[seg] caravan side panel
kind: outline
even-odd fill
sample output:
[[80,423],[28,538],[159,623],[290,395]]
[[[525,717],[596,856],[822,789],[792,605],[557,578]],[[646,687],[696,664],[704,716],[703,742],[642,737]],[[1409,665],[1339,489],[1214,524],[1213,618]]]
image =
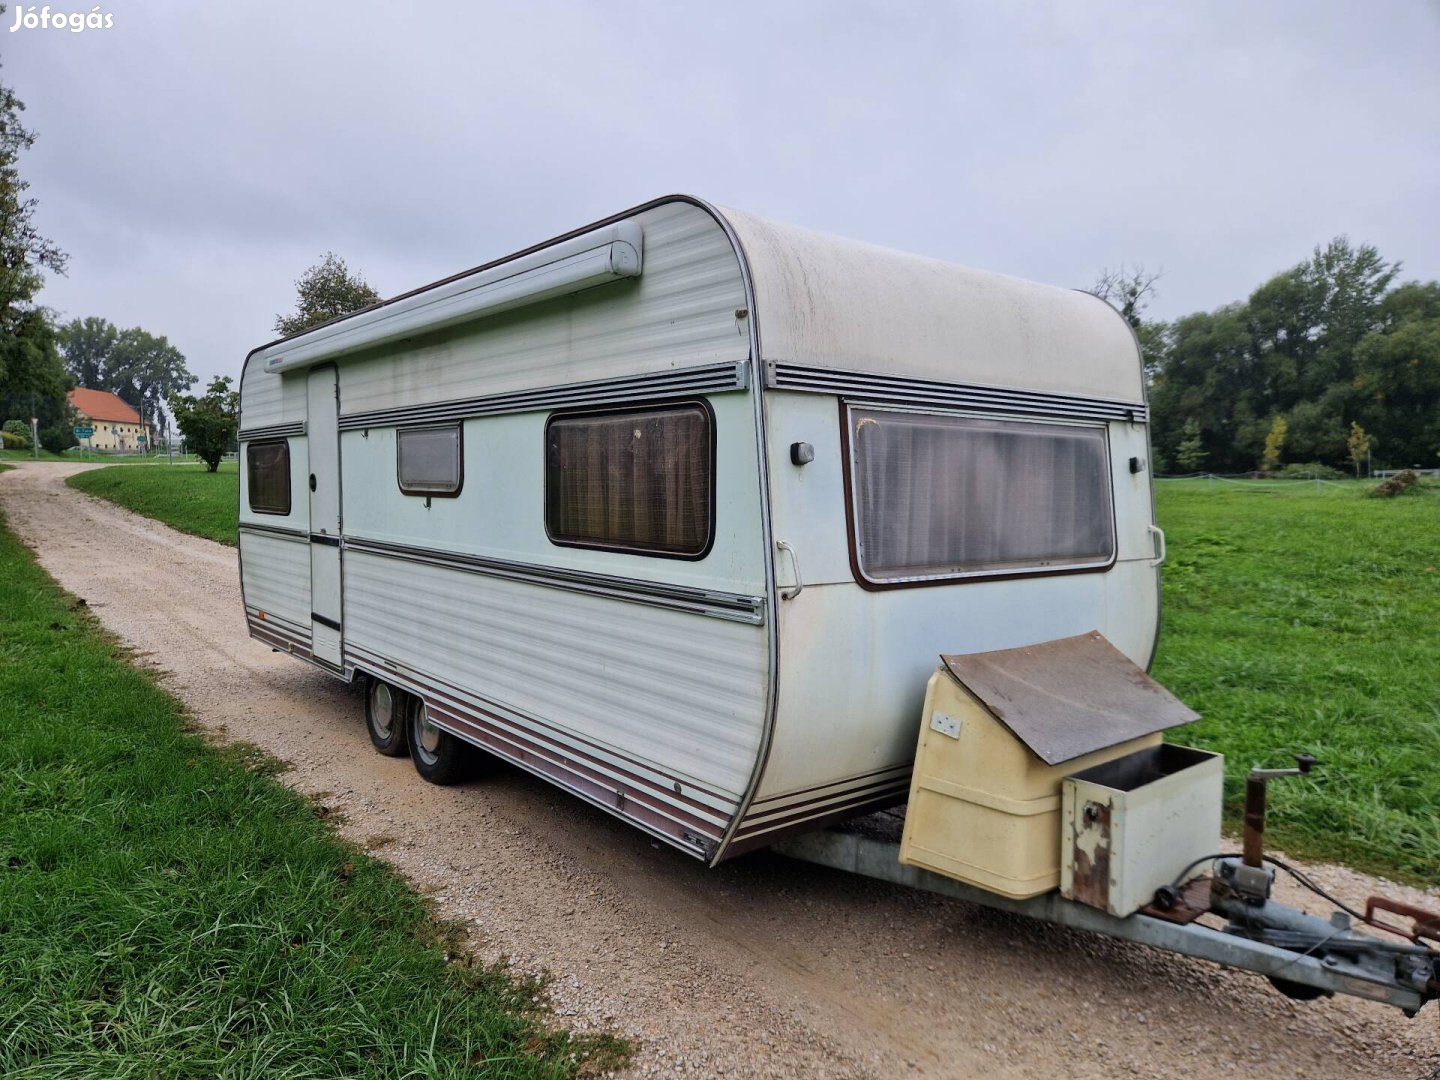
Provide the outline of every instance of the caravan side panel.
[[[695,855],[716,853],[755,772],[766,720],[771,648],[755,400],[743,377],[750,347],[746,288],[737,256],[718,222],[690,203],[666,203],[635,214],[644,229],[644,275],[418,339],[386,354],[364,355],[339,363],[344,530],[345,663],[422,694],[437,722]],[[616,407],[605,389],[617,379],[638,379],[642,394],[623,407],[703,401],[714,433],[714,536],[708,550],[694,559],[555,544],[547,534],[544,499],[547,420],[560,413]],[[447,424],[459,424],[464,483],[453,497],[427,499],[402,492],[397,481],[397,429],[433,423],[438,405]],[[730,364],[729,389],[694,392],[671,389],[671,373]],[[498,395],[563,388],[563,403],[493,410]]]
[[[308,473],[308,444],[304,433],[305,396],[303,375],[298,379],[260,372],[257,365],[248,365],[242,376],[241,438],[238,465],[238,542],[242,593],[251,633],[274,647],[310,659],[312,646],[310,592],[309,507],[306,496]],[[261,513],[251,507],[245,480],[251,448],[259,441],[284,441],[289,454],[291,503],[289,514]]]

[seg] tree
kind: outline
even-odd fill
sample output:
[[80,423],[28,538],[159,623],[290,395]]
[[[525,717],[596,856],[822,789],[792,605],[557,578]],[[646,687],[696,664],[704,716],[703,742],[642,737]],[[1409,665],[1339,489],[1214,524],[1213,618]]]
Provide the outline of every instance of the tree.
[[0,330],[0,368],[6,373],[0,383],[0,414],[21,419],[28,423],[30,417],[37,417],[43,429],[68,420],[72,413],[65,396],[69,382],[56,345],[55,331],[47,311],[38,307],[32,307],[16,314],[7,330]]
[[[0,83],[0,333],[12,333],[43,283],[43,271],[64,274],[66,255],[54,244],[40,235],[33,221],[37,200],[26,195],[30,185],[18,173],[19,156],[34,145],[36,134],[22,125],[21,115],[25,107],[12,88]],[[0,369],[0,388],[7,381],[4,371]]]
[[164,336],[157,337],[139,328],[131,328],[119,332],[107,363],[103,388],[110,390],[157,424],[162,434],[168,433],[168,423],[161,406],[170,397],[187,389],[198,380],[187,368],[185,358]]
[[1175,458],[1177,466],[1184,473],[1196,472],[1203,468],[1207,457],[1202,442],[1199,422],[1192,418],[1186,422],[1183,430],[1184,438],[1177,446]]
[[163,336],[158,337],[138,327],[121,330],[107,320],[96,317],[73,320],[59,331],[67,370],[79,385],[115,393],[156,425],[162,435],[168,432],[168,420],[161,406],[172,395],[186,390],[197,381],[186,365],[185,357]]
[[64,273],[66,258],[58,247],[40,235],[33,221],[37,201],[26,194],[30,186],[19,174],[19,157],[35,142],[36,135],[20,123],[24,105],[11,87],[0,84],[0,415],[38,417],[44,424],[63,418],[68,408],[65,400],[66,380],[49,314],[33,302],[47,272]]
[[210,472],[216,472],[221,459],[235,444],[239,420],[239,394],[231,388],[232,378],[217,376],[212,380],[203,396],[177,395],[169,399],[170,409],[190,451],[196,453],[205,463]]
[[1274,472],[1280,465],[1288,428],[1287,422],[1284,416],[1277,415],[1274,419],[1269,432],[1265,439],[1263,456],[1261,462],[1262,469],[1267,472]]
[[120,333],[114,324],[102,318],[92,316],[82,319],[76,318],[59,330],[60,347],[66,367],[78,386],[93,389],[110,389],[105,380],[111,355]]
[[[1310,258],[1268,279],[1243,302],[1182,318],[1162,328],[1160,346],[1145,346],[1154,445],[1174,462],[1187,420],[1198,420],[1211,469],[1239,472],[1264,459],[1267,438],[1277,417],[1285,419],[1284,455],[1291,460],[1348,466],[1347,438],[1352,421],[1357,421],[1401,465],[1440,461],[1440,283],[1393,285],[1399,268],[1370,245],[1355,245],[1342,236],[1315,248]],[[1130,289],[1143,301],[1143,278]],[[1142,320],[1141,337],[1155,325]]]
[[1138,333],[1143,321],[1143,313],[1149,302],[1156,294],[1156,284],[1163,275],[1163,271],[1150,273],[1140,264],[1131,267],[1121,266],[1117,269],[1103,268],[1090,292],[1112,305]]
[[1386,295],[1379,306],[1379,327],[1366,336],[1356,348],[1356,414],[1377,438],[1377,444],[1390,464],[1404,467],[1418,464],[1433,465],[1440,460],[1440,282],[1412,283],[1404,284]]
[[297,311],[292,315],[276,315],[275,330],[282,335],[288,336],[371,305],[381,300],[379,294],[357,273],[351,274],[343,259],[328,251],[321,262],[311,267],[297,282]]
[[1350,434],[1347,440],[1347,447],[1348,455],[1354,465],[1357,479],[1359,478],[1361,467],[1365,463],[1371,447],[1371,439],[1362,426],[1357,422],[1352,422]]
[[1106,268],[1101,271],[1090,291],[1116,309],[1132,327],[1139,343],[1147,379],[1151,378],[1161,365],[1166,342],[1166,324],[1144,319],[1144,313],[1150,301],[1157,293],[1156,285],[1164,272],[1149,272],[1140,264],[1132,267]]

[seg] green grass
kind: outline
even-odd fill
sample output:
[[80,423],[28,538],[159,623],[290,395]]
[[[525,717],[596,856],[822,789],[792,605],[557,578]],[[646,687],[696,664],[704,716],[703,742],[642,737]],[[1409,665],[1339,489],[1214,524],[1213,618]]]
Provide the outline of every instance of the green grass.
[[1227,754],[1227,815],[1238,831],[1244,774],[1254,765],[1289,766],[1291,752],[1312,751],[1323,763],[1312,777],[1275,781],[1270,788],[1269,837],[1292,853],[1338,861],[1429,885],[1440,884],[1440,530],[1440,497],[1433,490],[1391,500],[1364,498],[1371,484],[1245,483],[1196,480],[1157,483],[1157,515],[1168,536],[1169,559],[1164,572],[1164,622],[1154,676],[1203,715],[1201,723],[1176,733],[1176,739]]
[[77,448],[63,454],[56,454],[42,448],[37,459],[33,450],[0,449],[0,461],[60,461],[72,463],[104,463],[116,465],[141,465],[194,463],[199,460],[194,455],[150,456],[135,454],[107,454],[96,451],[85,453]]
[[[37,460],[34,450],[0,449],[0,461],[31,460]],[[42,448],[39,452],[38,461],[64,461],[79,460],[78,456],[73,459],[66,455],[58,455]]]
[[446,958],[461,945],[456,931],[432,920],[424,904],[384,863],[340,842],[318,818],[315,806],[274,780],[275,764],[252,751],[215,749],[186,729],[181,707],[122,657],[77,602],[40,571],[28,551],[0,526],[0,939],[0,1074],[9,1077],[437,1077],[556,1078],[590,1074],[619,1062],[626,1048],[608,1038],[579,1039],[545,1028],[541,988],[494,969]]
[[234,546],[236,542],[238,493],[235,462],[222,462],[217,473],[209,473],[203,466],[154,464],[148,467],[107,468],[80,473],[67,479],[67,484],[77,489],[106,499],[182,531]]

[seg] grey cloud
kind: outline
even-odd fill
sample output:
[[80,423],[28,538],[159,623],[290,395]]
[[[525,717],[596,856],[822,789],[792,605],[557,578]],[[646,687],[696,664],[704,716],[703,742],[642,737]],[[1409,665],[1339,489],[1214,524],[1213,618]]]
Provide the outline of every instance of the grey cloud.
[[1408,276],[1440,277],[1435,177],[1440,174],[1440,18],[1432,4],[1045,5],[822,3],[525,3],[204,5],[116,0],[113,31],[51,34],[0,31],[5,80],[16,86],[42,139],[23,166],[41,203],[40,225],[73,255],[70,277],[51,282],[42,299],[71,315],[99,314],[170,336],[202,375],[233,371],[293,298],[293,279],[328,248],[339,252],[383,293],[395,293],[674,189],[805,225],[1061,285],[1086,286],[1102,266],[1137,261],[1167,270],[1155,313],[1168,317],[1232,300],[1340,231],[1406,263]]

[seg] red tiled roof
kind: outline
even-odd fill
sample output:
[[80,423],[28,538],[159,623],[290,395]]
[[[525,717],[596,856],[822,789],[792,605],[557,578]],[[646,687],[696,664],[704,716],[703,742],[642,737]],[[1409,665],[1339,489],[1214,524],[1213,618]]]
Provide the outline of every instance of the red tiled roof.
[[111,392],[80,388],[74,388],[67,393],[68,402],[78,411],[91,419],[119,423],[140,424],[140,418],[135,409]]

